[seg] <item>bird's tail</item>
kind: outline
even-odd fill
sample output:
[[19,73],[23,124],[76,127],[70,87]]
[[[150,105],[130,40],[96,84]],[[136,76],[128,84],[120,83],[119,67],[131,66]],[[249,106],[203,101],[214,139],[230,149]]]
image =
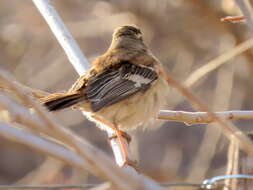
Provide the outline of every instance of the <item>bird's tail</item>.
[[74,105],[85,99],[83,94],[82,94],[78,92],[74,92],[76,93],[55,93],[50,95],[43,98],[41,98],[41,102],[42,101],[44,106],[50,111],[56,111],[73,106]]

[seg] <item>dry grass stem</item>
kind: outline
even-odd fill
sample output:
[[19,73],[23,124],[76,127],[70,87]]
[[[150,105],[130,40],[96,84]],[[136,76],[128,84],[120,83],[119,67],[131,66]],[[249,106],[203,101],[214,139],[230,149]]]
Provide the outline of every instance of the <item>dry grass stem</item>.
[[238,55],[239,55],[253,46],[253,39],[250,39],[240,44],[234,48],[222,54],[216,58],[198,69],[192,73],[191,74],[185,81],[184,84],[186,87],[190,87],[192,86],[203,77],[207,75],[209,73],[213,71],[224,64],[229,63],[233,63],[231,62],[226,62],[228,61]]

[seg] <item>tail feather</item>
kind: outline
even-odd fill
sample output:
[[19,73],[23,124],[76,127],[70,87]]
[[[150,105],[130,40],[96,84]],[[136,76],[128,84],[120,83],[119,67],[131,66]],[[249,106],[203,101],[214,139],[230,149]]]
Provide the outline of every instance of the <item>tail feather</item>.
[[45,107],[50,111],[56,111],[73,106],[74,105],[85,99],[83,94],[77,93],[72,94],[62,93],[54,93],[56,94],[52,94],[46,97],[41,99]]

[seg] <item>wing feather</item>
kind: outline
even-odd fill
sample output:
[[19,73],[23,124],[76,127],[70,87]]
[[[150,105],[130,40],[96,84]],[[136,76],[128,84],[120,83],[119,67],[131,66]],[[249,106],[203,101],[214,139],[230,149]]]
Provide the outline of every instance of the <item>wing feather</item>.
[[106,71],[101,73],[94,76],[88,81],[86,85],[87,85],[85,89],[86,97],[91,103],[92,110],[95,112],[100,110],[105,107],[112,105],[129,97],[138,92],[143,91],[150,87],[150,86],[158,77],[155,71],[150,67],[139,66],[126,62],[120,64],[120,66],[115,68],[111,68]]

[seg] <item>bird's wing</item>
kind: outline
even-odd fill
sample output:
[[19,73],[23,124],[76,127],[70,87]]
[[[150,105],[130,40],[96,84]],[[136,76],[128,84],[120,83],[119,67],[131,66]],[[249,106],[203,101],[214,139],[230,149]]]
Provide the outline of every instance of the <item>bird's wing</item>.
[[115,67],[109,69],[92,77],[87,81],[85,91],[86,96],[87,100],[91,102],[91,107],[94,112],[98,111],[103,108],[111,105],[123,100],[136,93],[140,91],[143,91],[149,88],[152,82],[158,78],[157,73],[150,67],[139,66],[132,64],[128,62],[124,62]]
[[77,79],[77,80],[68,91],[69,92],[80,91],[85,88],[88,80],[87,78],[88,78],[87,74],[86,74],[82,76]]

